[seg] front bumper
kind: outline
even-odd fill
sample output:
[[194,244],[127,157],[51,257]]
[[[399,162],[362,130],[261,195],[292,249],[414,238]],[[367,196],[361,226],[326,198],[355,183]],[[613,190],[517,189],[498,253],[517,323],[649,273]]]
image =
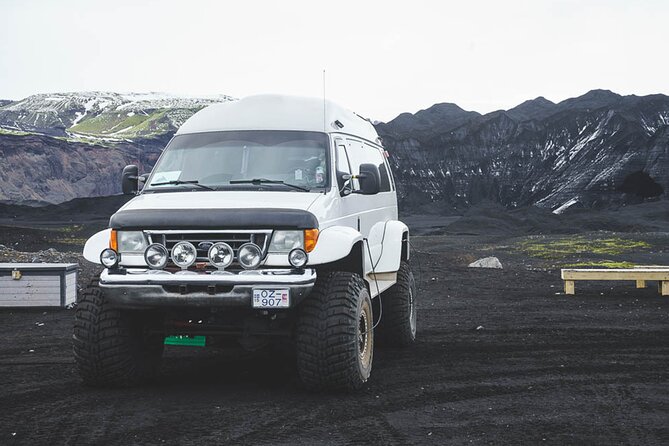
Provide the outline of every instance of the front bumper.
[[197,272],[189,271],[172,273],[165,271],[156,271],[144,269],[127,269],[125,274],[111,274],[106,268],[100,276],[100,287],[104,292],[106,298],[113,306],[127,308],[185,307],[252,307],[253,288],[278,288],[290,290],[290,307],[296,306],[309,294],[316,280],[316,271],[312,269],[297,270],[285,269],[267,269],[243,271],[236,273],[222,271],[208,272]]

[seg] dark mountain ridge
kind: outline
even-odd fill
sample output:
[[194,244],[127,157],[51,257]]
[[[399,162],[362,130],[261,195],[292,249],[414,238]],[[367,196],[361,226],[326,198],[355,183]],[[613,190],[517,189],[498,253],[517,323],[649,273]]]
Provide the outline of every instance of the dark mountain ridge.
[[[438,122],[426,130],[424,120],[416,119],[416,125],[411,127],[411,115],[403,115],[399,130],[394,120],[377,127],[386,147],[392,155],[398,186],[403,202],[412,205],[439,202],[444,208],[465,207],[483,200],[492,200],[509,207],[536,205],[556,209],[570,201],[587,207],[636,202],[648,199],[666,198],[669,187],[669,99],[666,95],[634,96],[621,96],[606,90],[594,90],[582,96],[555,104],[542,98],[527,101],[508,111],[498,111],[472,117],[464,123],[454,126],[452,122]],[[637,172],[643,172],[655,186],[643,189],[634,189],[639,193],[626,193],[620,189],[626,178]]]

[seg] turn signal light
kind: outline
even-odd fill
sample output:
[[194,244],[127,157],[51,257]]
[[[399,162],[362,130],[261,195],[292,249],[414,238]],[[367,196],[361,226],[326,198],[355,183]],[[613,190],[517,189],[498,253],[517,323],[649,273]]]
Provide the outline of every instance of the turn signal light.
[[110,233],[109,249],[110,248],[114,250],[114,251],[118,252],[117,230],[113,229],[112,229]]
[[308,229],[304,231],[304,250],[308,253],[314,250],[318,239],[319,233],[319,229]]

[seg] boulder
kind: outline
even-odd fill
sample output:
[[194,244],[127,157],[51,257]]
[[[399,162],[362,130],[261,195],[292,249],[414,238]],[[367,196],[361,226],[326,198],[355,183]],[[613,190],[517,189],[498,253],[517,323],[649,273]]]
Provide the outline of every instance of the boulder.
[[468,267],[483,268],[489,268],[502,269],[503,267],[501,263],[498,258],[490,256],[492,257],[488,257],[482,258],[474,262],[469,264]]

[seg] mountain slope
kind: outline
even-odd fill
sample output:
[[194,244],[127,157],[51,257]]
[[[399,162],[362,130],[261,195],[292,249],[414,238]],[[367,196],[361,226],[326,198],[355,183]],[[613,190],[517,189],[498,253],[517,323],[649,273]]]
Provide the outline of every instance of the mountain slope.
[[118,143],[113,148],[97,145],[72,142],[43,135],[0,135],[0,159],[3,167],[0,171],[0,202],[21,203],[58,203],[81,197],[112,195],[120,192],[120,174],[124,166],[131,164],[139,164],[143,171],[151,168],[160,154],[160,147],[148,145],[141,147],[127,143]]
[[109,141],[140,138],[162,138],[173,133],[192,114],[203,107],[213,103],[233,100],[228,96],[222,95],[200,98],[178,96],[161,93],[131,94],[122,94],[110,92],[85,92],[75,93],[39,94],[4,105],[0,104],[0,128],[32,132],[55,136],[108,140]]
[[[445,207],[467,206],[483,200],[493,200],[512,207],[535,204],[555,209],[569,201],[587,206],[601,206],[635,201],[656,196],[667,197],[669,183],[669,97],[662,95],[624,97],[607,91],[598,90],[557,104],[538,98],[508,111],[500,111],[477,117],[450,131],[421,130],[422,136],[417,136],[416,128],[405,129],[404,121],[397,127],[394,121],[377,127],[392,157],[402,199],[407,203],[442,202]],[[635,189],[637,193],[623,193],[621,186],[629,176],[642,171],[655,186]],[[403,129],[410,138],[397,131],[398,127]]]

